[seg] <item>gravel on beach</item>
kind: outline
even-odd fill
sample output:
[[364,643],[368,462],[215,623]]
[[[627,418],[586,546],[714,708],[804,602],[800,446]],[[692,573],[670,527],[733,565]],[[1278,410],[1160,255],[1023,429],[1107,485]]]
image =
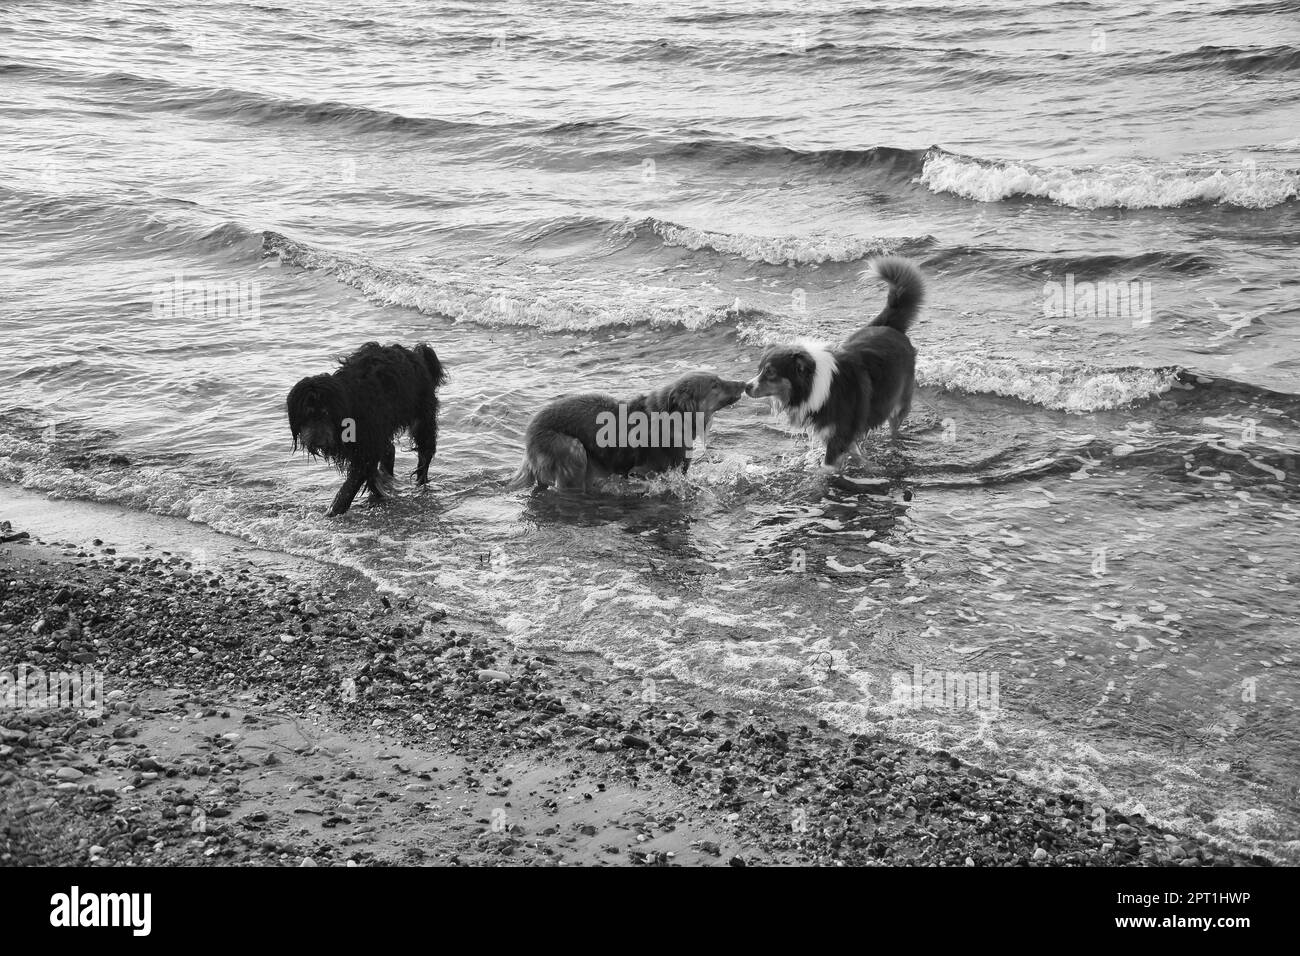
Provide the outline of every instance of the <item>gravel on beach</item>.
[[652,865],[1232,866],[1268,863],[1106,808],[1069,793],[1047,791],[949,756],[741,708],[687,687],[646,700],[639,682],[591,657],[534,655],[434,610],[383,595],[349,572],[286,575],[245,562],[198,568],[176,555],[119,556],[103,545],[80,547],[18,539],[0,548],[0,673],[24,665],[48,673],[93,669],[104,675],[103,713],[0,707],[0,864],[367,865],[405,864]]

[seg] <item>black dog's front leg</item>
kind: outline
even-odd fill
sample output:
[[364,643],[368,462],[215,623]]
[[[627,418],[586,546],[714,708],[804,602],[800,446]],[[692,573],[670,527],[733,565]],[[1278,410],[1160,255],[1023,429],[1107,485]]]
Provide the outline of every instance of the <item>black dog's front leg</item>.
[[354,464],[350,466],[343,484],[337,493],[326,515],[331,517],[343,514],[347,512],[360,488],[367,478],[367,471],[365,467]]

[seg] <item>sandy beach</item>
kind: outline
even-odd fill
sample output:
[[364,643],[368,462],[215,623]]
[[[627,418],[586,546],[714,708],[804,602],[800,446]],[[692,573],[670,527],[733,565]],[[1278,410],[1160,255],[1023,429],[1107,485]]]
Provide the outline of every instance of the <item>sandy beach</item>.
[[1165,832],[1139,817],[1107,814],[1075,795],[1032,788],[1008,775],[878,738],[844,734],[779,713],[758,713],[670,681],[647,685],[591,656],[530,656],[427,605],[391,599],[350,571],[262,552],[184,521],[127,514],[85,503],[48,502],[25,510],[30,526],[11,519],[0,548],[0,664],[49,674],[91,668],[103,678],[103,713],[11,707],[0,713],[0,865],[666,865],[1219,866],[1265,864],[1188,834]]

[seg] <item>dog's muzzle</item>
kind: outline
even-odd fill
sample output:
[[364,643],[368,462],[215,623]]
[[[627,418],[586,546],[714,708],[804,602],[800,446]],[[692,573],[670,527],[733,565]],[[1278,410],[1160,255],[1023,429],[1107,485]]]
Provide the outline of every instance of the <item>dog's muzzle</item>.
[[333,453],[337,444],[332,430],[325,427],[309,427],[302,431],[299,441],[303,448],[313,455],[327,456]]

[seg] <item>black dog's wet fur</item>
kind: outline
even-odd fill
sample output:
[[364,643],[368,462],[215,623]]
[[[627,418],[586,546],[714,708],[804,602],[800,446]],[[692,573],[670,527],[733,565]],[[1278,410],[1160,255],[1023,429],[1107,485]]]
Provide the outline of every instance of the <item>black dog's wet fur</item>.
[[[436,391],[446,380],[446,374],[434,350],[423,342],[411,348],[367,342],[342,361],[336,372],[303,378],[291,389],[286,404],[294,448],[327,459],[346,474],[327,514],[336,515],[346,512],[363,483],[374,500],[382,499],[393,474],[395,458],[394,437],[407,430],[419,455],[415,475],[419,484],[426,484],[429,465],[437,450],[439,400]],[[350,436],[344,432],[347,420],[353,423]]]

